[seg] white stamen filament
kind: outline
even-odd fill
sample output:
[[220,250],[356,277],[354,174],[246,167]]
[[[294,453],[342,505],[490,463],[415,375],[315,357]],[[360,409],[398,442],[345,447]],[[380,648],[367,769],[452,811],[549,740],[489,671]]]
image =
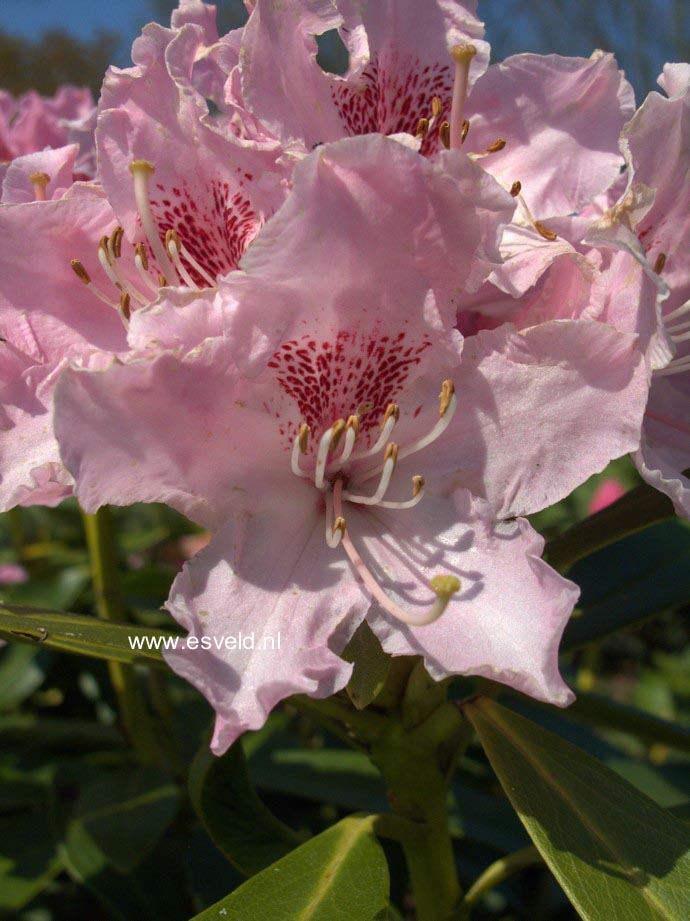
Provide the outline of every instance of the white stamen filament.
[[[452,576],[441,576],[431,580],[430,586],[437,596],[424,611],[417,612],[403,609],[391,599],[370,571],[355,548],[347,532],[342,532],[342,544],[353,566],[365,585],[384,610],[400,621],[411,626],[424,626],[432,623],[444,613],[450,599],[460,588],[460,580]],[[342,500],[343,496],[342,481],[338,480],[335,485],[333,495],[333,505],[336,519],[342,519]]]
[[450,149],[459,149],[463,140],[463,133],[464,111],[468,88],[468,80],[471,61],[477,51],[476,46],[466,43],[455,45],[451,50],[451,54],[455,62],[455,77],[450,119]]
[[666,326],[666,332],[670,334],[674,334],[682,332],[690,328],[690,320],[683,323],[675,324],[677,325]]
[[333,440],[333,429],[329,428],[324,434],[321,439],[319,445],[314,476],[315,487],[320,490],[324,488],[324,478],[328,454]]
[[157,297],[159,289],[148,273],[148,260],[142,243],[136,245],[134,261],[136,269],[146,286]]
[[671,334],[671,339],[676,343],[681,343],[690,340],[690,332],[685,332],[678,334]]
[[310,428],[306,423],[302,423],[293,443],[291,458],[291,468],[293,473],[298,476],[306,478],[311,478],[311,474],[302,470],[299,463],[300,454],[304,454],[306,450]]
[[674,320],[679,318],[687,313],[690,313],[690,299],[670,313],[664,317],[664,324]]
[[134,182],[134,194],[143,229],[149,244],[167,283],[171,285],[177,284],[178,280],[177,272],[166,251],[161,241],[153,215],[148,195],[148,183],[149,177],[154,171],[154,166],[148,160],[134,160],[129,166]]
[[200,264],[192,255],[184,244],[180,240],[180,253],[186,260],[191,267],[208,283],[209,287],[214,288],[216,287],[216,281]]
[[166,248],[180,276],[190,289],[195,290],[200,290],[189,273],[182,263],[180,256],[181,248],[179,237],[176,232],[169,229],[166,233]]
[[654,370],[653,375],[655,378],[667,376],[671,376],[675,374],[683,373],[690,370],[690,356],[686,356],[681,358],[673,360],[669,365],[662,369]]
[[416,475],[413,479],[413,495],[411,499],[402,501],[391,501],[383,500],[378,503],[380,507],[399,510],[412,508],[418,504],[422,499],[424,495],[424,478]]
[[327,544],[329,548],[334,549],[340,544],[345,532],[345,520],[342,516],[334,517],[334,508],[333,495],[329,492],[326,496],[326,530],[325,535]]
[[385,413],[381,432],[377,440],[373,446],[368,449],[358,453],[351,458],[354,460],[360,460],[372,456],[382,450],[388,442],[399,418],[399,407],[392,403],[388,405]]
[[368,497],[353,494],[346,491],[342,496],[348,501],[365,505],[378,505],[384,497],[390,483],[396,465],[398,454],[398,446],[392,443],[387,446],[385,459],[382,470],[378,487],[373,495]]
[[98,255],[99,261],[104,271],[110,280],[119,290],[127,293],[142,306],[147,304],[148,300],[132,285],[131,285],[122,272],[118,264],[116,255],[111,244],[113,238],[103,237],[98,248]]

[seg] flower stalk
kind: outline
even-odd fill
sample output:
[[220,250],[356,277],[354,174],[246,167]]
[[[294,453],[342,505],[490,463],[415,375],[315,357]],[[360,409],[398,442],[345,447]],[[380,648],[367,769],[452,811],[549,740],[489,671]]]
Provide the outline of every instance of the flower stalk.
[[[81,511],[88,549],[97,616],[103,620],[119,623],[127,622],[127,617],[119,581],[112,518],[109,507],[103,506],[94,515]],[[120,716],[124,730],[143,762],[155,763],[160,760],[161,754],[152,718],[142,689],[132,668],[120,662],[110,660],[108,664],[110,678],[116,697]]]

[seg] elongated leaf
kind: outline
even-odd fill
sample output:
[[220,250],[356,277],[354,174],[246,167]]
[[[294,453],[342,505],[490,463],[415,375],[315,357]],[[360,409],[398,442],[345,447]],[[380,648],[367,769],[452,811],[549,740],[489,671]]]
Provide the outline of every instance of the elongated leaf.
[[374,817],[348,817],[309,841],[249,880],[230,895],[195,917],[194,921],[324,921],[345,918],[361,921],[382,921],[387,910],[389,881],[385,854],[372,832]]
[[302,839],[274,816],[260,800],[249,779],[241,744],[237,743],[222,758],[215,758],[205,744],[199,751],[192,766],[189,781],[190,795],[195,809],[214,843],[244,875],[251,875],[265,868],[302,843]]
[[[254,783],[263,789],[295,796],[312,801],[335,804],[351,811],[384,812],[389,808],[384,784],[379,773],[366,756],[359,752],[345,749],[299,749],[285,747],[257,751],[249,760],[249,773]],[[459,784],[451,789],[448,801],[450,831],[452,835],[477,841],[502,851],[517,850],[527,842],[526,835],[509,804],[503,797],[492,796],[467,786]]]
[[633,535],[588,557],[573,567],[569,575],[582,589],[580,604],[583,614],[570,620],[566,628],[561,646],[563,652],[603,638],[617,631],[641,622],[667,609],[690,602],[690,523],[676,519],[649,528],[641,533]]
[[36,644],[70,653],[131,664],[138,662],[163,665],[162,651],[175,635],[167,631],[130,624],[121,624],[100,620],[94,617],[53,611],[44,609],[2,604],[0,608],[0,639]]
[[597,726],[613,729],[630,734],[651,744],[661,744],[690,754],[690,728],[661,718],[649,713],[600,695],[580,693],[575,701],[567,711],[568,715]]
[[482,697],[466,705],[464,712],[473,724],[502,785],[542,856],[583,918],[589,921],[611,921],[613,914],[628,921],[685,921],[690,915],[690,829],[585,752],[494,702]]
[[661,521],[672,518],[676,514],[669,498],[647,484],[642,484],[613,503],[572,526],[562,534],[548,542],[544,555],[549,564],[560,571],[567,571],[574,563],[607,546]]
[[33,812],[0,817],[0,911],[21,908],[34,898],[60,871],[61,865],[56,853],[55,844],[46,833],[44,810]]

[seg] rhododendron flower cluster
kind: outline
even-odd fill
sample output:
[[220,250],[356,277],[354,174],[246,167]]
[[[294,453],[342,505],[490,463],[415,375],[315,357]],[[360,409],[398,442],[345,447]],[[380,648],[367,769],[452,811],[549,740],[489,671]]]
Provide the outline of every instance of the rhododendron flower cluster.
[[[543,541],[523,516],[555,504],[613,459],[632,452],[642,473],[688,514],[690,311],[688,304],[688,67],[669,64],[661,82],[668,96],[651,95],[636,113],[632,90],[611,55],[595,52],[589,59],[524,54],[492,66],[473,0],[295,0],[251,2],[246,26],[219,37],[213,6],[182,0],[168,28],[151,24],[133,44],[131,68],[108,70],[98,106],[96,175],[82,172],[73,143],[14,158],[5,175],[0,223],[0,378],[3,396],[0,436],[1,506],[57,503],[72,491],[87,512],[107,503],[166,502],[214,533],[176,579],[166,606],[193,638],[248,628],[284,637],[279,661],[248,650],[179,649],[166,655],[170,666],[202,690],[217,712],[213,749],[221,754],[243,730],[259,728],[277,702],[299,691],[323,698],[345,687],[353,670],[341,652],[365,618],[388,654],[422,656],[431,676],[484,675],[561,706],[572,698],[558,671],[558,646],[578,589],[541,560]],[[315,36],[337,28],[350,56],[345,75],[328,74],[317,64]],[[655,141],[660,122],[667,140],[662,156]]]

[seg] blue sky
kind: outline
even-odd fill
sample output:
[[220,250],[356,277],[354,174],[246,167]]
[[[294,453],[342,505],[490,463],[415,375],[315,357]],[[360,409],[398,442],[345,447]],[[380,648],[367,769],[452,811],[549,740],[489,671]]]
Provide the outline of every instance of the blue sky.
[[[560,4],[552,0],[480,0],[479,12],[487,25],[487,38],[498,46],[499,57],[525,50],[543,53],[553,51],[563,54],[588,55],[595,43],[615,52],[640,95],[650,89],[665,60],[679,60],[688,53],[688,35],[690,18],[687,14],[687,0],[563,0]],[[149,0],[0,0],[0,30],[32,38],[51,28],[60,28],[86,41],[100,30],[113,31],[122,35],[121,49],[114,64],[125,65],[129,62],[128,48],[144,24],[154,18]],[[542,28],[534,13],[546,9],[551,18],[547,29]],[[227,5],[231,0],[218,0],[218,6]]]

